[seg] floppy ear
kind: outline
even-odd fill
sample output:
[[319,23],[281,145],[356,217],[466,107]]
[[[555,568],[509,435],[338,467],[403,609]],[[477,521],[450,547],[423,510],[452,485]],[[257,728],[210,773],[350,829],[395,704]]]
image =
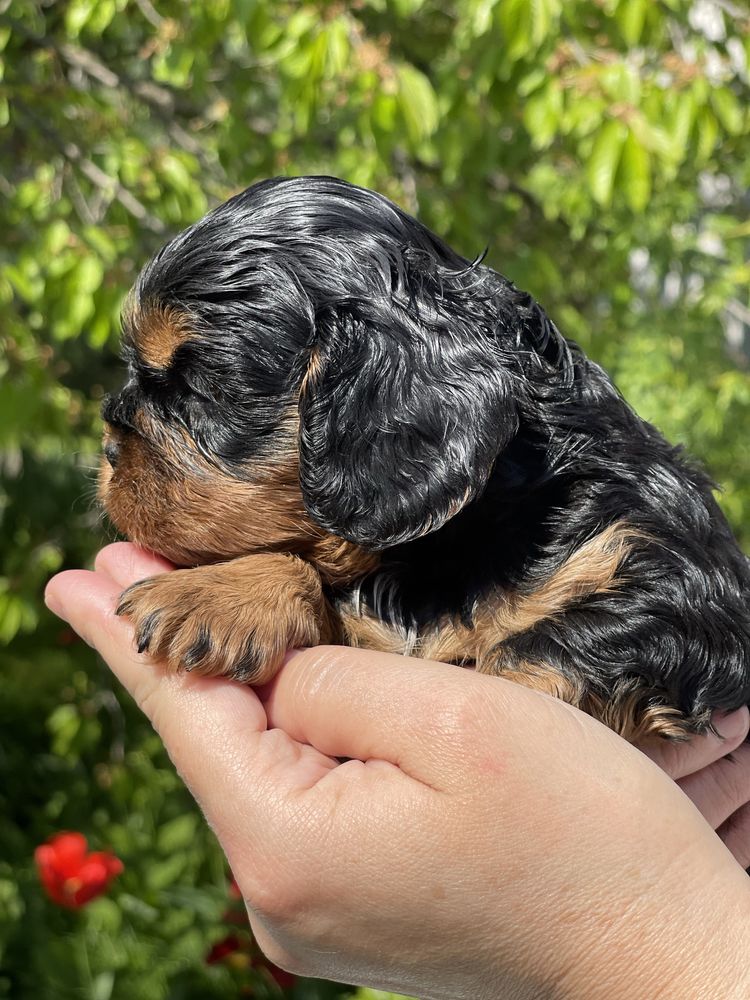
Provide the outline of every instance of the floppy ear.
[[405,309],[379,312],[373,304],[361,302],[330,308],[317,325],[317,341],[300,396],[300,480],[304,503],[312,518],[329,532],[371,549],[385,548],[436,530],[483,490],[497,455],[519,429],[510,373],[504,369],[495,338],[444,323],[426,328]]

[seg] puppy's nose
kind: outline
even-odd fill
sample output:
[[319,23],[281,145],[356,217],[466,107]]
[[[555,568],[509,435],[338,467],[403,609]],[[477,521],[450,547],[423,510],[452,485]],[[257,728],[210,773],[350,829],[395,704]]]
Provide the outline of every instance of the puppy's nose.
[[110,439],[104,444],[103,450],[104,454],[112,469],[116,468],[119,455],[119,446],[114,440]]

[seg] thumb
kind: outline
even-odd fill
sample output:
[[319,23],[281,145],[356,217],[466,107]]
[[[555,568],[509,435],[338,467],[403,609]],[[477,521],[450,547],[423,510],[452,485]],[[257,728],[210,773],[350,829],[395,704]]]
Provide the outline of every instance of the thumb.
[[[51,610],[70,624],[101,655],[160,734],[174,764],[209,820],[228,854],[246,853],[248,842],[269,837],[267,814],[273,801],[282,815],[300,788],[309,788],[334,766],[335,762],[277,730],[268,731],[265,711],[252,689],[221,678],[195,678],[186,673],[168,674],[146,656],[135,651],[131,626],[114,612],[122,589],[136,580],[165,569],[163,563],[129,545],[117,545],[101,553],[96,572],[76,570],[59,574],[48,583],[45,598]],[[104,572],[104,566],[119,579]]]

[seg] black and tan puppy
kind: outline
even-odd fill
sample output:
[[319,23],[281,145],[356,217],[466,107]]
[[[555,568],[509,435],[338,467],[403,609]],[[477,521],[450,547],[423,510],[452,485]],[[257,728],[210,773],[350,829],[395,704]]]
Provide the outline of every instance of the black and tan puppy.
[[266,180],[232,199],[166,245],[141,272],[126,312],[124,336],[129,379],[120,393],[106,401],[101,497],[113,521],[130,538],[187,568],[139,583],[124,593],[119,611],[134,622],[138,645],[172,666],[254,682],[271,677],[289,646],[336,642],[465,664],[549,691],[593,714],[631,740],[651,731],[676,738],[707,727],[712,708],[732,709],[750,701],[750,570],[713,498],[709,479],[627,406],[602,370],[562,336],[534,300],[492,269],[466,260],[385,198],[330,177]]

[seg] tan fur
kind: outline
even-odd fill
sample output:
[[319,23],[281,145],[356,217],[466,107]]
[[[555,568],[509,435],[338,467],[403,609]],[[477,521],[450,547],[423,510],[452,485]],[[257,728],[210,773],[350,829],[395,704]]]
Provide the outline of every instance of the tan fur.
[[481,614],[479,627],[490,629],[500,640],[532,628],[539,622],[562,613],[575,601],[594,594],[611,592],[619,585],[617,574],[622,562],[634,544],[645,539],[645,535],[621,520],[613,524],[586,542],[569,557],[542,586],[529,594],[516,595]]
[[228,562],[167,573],[134,584],[122,596],[118,612],[131,617],[137,641],[145,628],[150,633],[149,653],[163,660],[172,671],[184,667],[206,676],[222,674],[261,684],[275,675],[288,649],[333,641],[337,637],[323,596],[320,578],[312,566],[297,557],[278,553],[246,556]]
[[574,680],[566,677],[557,670],[547,665],[528,663],[524,663],[515,666],[512,670],[498,670],[499,675],[533,690],[548,694],[575,706],[580,706],[582,695],[582,686]]
[[[583,597],[612,590],[618,586],[617,571],[631,547],[645,536],[624,522],[617,522],[588,541],[569,557],[539,588],[527,594],[498,591],[482,600],[474,611],[473,628],[452,620],[445,620],[419,637],[410,654],[443,662],[474,663],[480,671],[491,673],[503,672],[502,659],[498,660],[497,647],[510,636],[528,630],[541,621],[564,612],[572,604]],[[399,631],[367,615],[360,615],[350,607],[342,612],[343,628],[354,644],[381,650],[404,652],[408,640]]]
[[[119,445],[115,470],[102,461],[99,496],[114,524],[133,541],[189,568],[138,583],[125,594],[120,611],[132,619],[137,635],[150,622],[154,633],[148,650],[175,670],[203,636],[210,649],[190,666],[199,674],[227,673],[258,681],[273,676],[287,647],[341,641],[340,629],[322,594],[322,581],[350,581],[376,565],[379,558],[323,531],[308,517],[301,499],[292,426],[276,463],[254,464],[251,478],[242,481],[206,462],[184,430],[165,429],[141,409],[132,417],[137,433],[122,434],[108,426],[104,435]],[[248,641],[259,664],[248,673]]]
[[112,437],[121,445],[115,471],[102,461],[98,496],[114,524],[133,541],[158,552],[179,565],[190,566],[224,560],[257,552],[280,551],[301,555],[316,565],[326,582],[346,582],[355,579],[376,566],[380,558],[324,531],[311,520],[304,507],[300,490],[293,427],[287,429],[287,447],[280,447],[277,461],[253,465],[251,478],[241,480],[206,462],[184,431],[167,431],[139,410],[134,420],[139,433],[122,435],[107,427],[104,438]]
[[125,338],[132,344],[143,361],[150,367],[164,369],[168,367],[177,348],[188,340],[197,336],[191,325],[189,316],[179,309],[169,306],[155,305],[136,308],[130,305],[126,309],[124,320]]
[[345,583],[358,579],[376,568],[380,562],[379,553],[367,552],[355,544],[316,528],[319,533],[310,543],[305,552],[306,557],[315,564],[325,581],[331,583]]
[[317,380],[321,373],[323,368],[321,357],[320,345],[316,343],[311,350],[306,371],[301,382],[299,393],[300,398],[304,395],[307,390],[309,382]]
[[654,736],[680,741],[687,740],[694,731],[687,726],[685,718],[677,708],[660,704],[644,705],[644,690],[632,690],[623,696],[615,695],[612,700],[605,701],[591,694],[578,706],[630,742],[635,743]]
[[359,615],[350,611],[338,609],[346,644],[354,647],[363,648],[402,655],[421,655],[417,648],[412,649],[407,638],[397,629],[373,617]]
[[499,647],[504,639],[533,627],[544,619],[563,613],[573,602],[592,594],[611,591],[618,586],[618,572],[623,560],[632,547],[648,537],[623,522],[618,522],[603,531],[582,546],[547,580],[536,590],[527,594],[494,593],[475,609],[475,624],[473,629],[452,621],[446,621],[416,639],[387,624],[349,608],[340,611],[347,644],[388,652],[417,656],[421,658],[474,666],[480,671],[494,674],[556,697],[587,712],[633,743],[653,735],[683,740],[688,734],[683,715],[676,708],[659,704],[648,704],[648,696],[641,685],[615,692],[611,701],[605,701],[586,691],[580,681],[565,676],[551,666],[526,662],[507,664]]
[[648,704],[649,694],[638,682],[626,683],[606,701],[596,695],[586,691],[579,680],[567,677],[547,665],[522,662],[511,669],[499,671],[500,676],[515,682],[558,698],[580,709],[598,720],[628,741],[634,743],[656,736],[678,741],[688,739],[690,732],[683,715],[677,708],[657,703]]
[[112,472],[103,464],[100,480],[100,498],[113,523],[134,542],[159,552],[180,566],[213,562],[260,551],[288,548],[306,533],[301,512],[290,488],[288,470],[283,466],[258,470],[253,482],[241,481],[208,464],[197,451],[175,436],[164,437],[160,440],[130,433],[122,437],[116,469]]

